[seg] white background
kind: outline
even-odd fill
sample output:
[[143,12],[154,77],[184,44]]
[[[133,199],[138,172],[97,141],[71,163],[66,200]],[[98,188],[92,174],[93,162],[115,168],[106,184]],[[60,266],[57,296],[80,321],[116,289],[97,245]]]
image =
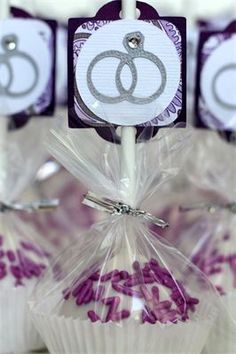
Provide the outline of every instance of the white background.
[[[217,15],[221,11],[228,12],[232,17],[234,12],[236,16],[236,0],[224,0],[220,1],[210,0],[146,0],[146,2],[161,10],[159,12],[164,15],[171,12],[180,14],[187,15],[188,19],[193,19],[200,16],[210,16]],[[11,4],[23,4],[24,6],[41,13],[43,15],[48,16],[51,14],[59,19],[64,20],[69,17],[75,17],[80,14],[85,15],[94,15],[97,9],[103,4],[107,3],[107,0],[11,0]]]

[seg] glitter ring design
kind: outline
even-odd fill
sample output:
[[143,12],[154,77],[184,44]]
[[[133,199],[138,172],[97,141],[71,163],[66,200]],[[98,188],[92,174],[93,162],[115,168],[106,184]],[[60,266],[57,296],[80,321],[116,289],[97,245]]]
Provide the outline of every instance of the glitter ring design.
[[[150,103],[159,98],[165,89],[167,81],[167,76],[166,69],[162,61],[157,56],[150,52],[144,50],[144,44],[145,36],[140,32],[135,32],[128,34],[124,37],[123,44],[128,53],[124,53],[119,51],[113,50],[106,51],[96,56],[90,64],[87,73],[87,81],[88,87],[93,96],[101,102],[110,104],[114,104],[126,101],[132,103],[141,105]],[[108,96],[103,94],[97,90],[93,82],[92,76],[93,70],[97,63],[106,58],[116,58],[120,60],[116,73],[115,81],[117,89],[120,95],[115,97]],[[147,97],[137,97],[133,95],[138,83],[138,76],[137,69],[134,62],[135,58],[143,58],[155,64],[161,75],[161,83],[157,90],[151,95]],[[129,67],[132,77],[132,82],[129,89],[125,89],[121,77],[122,71],[125,66]]]
[[216,73],[213,79],[212,85],[212,89],[214,97],[217,103],[218,103],[223,107],[226,109],[231,110],[236,110],[236,103],[228,103],[226,102],[222,99],[217,91],[217,83],[221,75],[226,72],[232,70],[236,70],[236,63],[232,63],[224,66],[216,72]]
[[[32,92],[36,86],[38,81],[39,75],[39,71],[37,65],[33,59],[26,53],[22,52],[17,49],[17,43],[18,41],[16,35],[8,35],[2,38],[2,46],[6,53],[0,55],[0,66],[3,65],[6,67],[8,74],[8,79],[4,86],[0,81],[0,95],[5,95],[9,97],[17,98],[25,96]],[[11,89],[14,79],[13,69],[10,60],[16,57],[20,58],[28,62],[31,66],[34,72],[34,80],[30,86],[30,87],[22,91],[18,92],[13,92]]]

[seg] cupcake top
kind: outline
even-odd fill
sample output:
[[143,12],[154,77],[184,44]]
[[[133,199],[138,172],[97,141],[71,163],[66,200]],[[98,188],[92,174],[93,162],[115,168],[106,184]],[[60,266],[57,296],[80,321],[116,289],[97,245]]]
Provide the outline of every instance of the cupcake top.
[[22,239],[16,241],[15,239],[10,240],[6,237],[0,234],[0,287],[9,286],[16,286],[14,287],[24,286],[33,279],[38,279],[46,267],[47,261],[49,254],[33,243]]
[[[93,323],[98,322],[102,323],[126,321],[130,318],[137,320],[142,324],[146,323],[153,324],[159,323],[163,324],[183,322],[187,321],[197,308],[199,303],[199,299],[192,297],[181,282],[177,280],[169,270],[160,265],[156,259],[151,259],[147,262],[143,262],[135,261],[128,266],[122,268],[116,267],[107,271],[101,268],[92,273],[88,271],[89,276],[82,281],[80,279],[74,282],[71,287],[64,289],[63,294],[63,304],[60,310],[60,314],[69,317],[87,319]],[[112,261],[113,265],[121,263]]]
[[232,237],[232,235],[225,233],[223,236],[219,237],[215,240],[213,240],[213,244],[206,245],[199,250],[192,258],[193,263],[197,265],[209,278],[216,288],[221,295],[225,295],[231,292],[236,289],[236,251]]

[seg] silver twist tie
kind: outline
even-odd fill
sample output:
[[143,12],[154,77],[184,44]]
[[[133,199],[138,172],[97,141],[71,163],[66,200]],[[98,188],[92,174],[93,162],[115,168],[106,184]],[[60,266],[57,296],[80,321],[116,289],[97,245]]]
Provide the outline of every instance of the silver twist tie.
[[[13,34],[14,35],[8,35],[3,38],[1,44],[6,53],[0,54],[0,66],[4,64],[7,69],[8,73],[8,81],[4,84],[0,83],[0,95],[5,95],[14,98],[19,98],[25,96],[29,94],[34,90],[37,85],[39,77],[39,70],[36,63],[32,57],[26,53],[18,50],[18,40],[17,36]],[[14,75],[11,60],[15,58],[20,58],[28,62],[32,68],[34,73],[34,79],[32,83],[29,87],[24,90],[17,92],[12,91],[12,87],[14,82]]]
[[213,214],[217,212],[218,211],[225,210],[231,212],[232,214],[236,214],[236,202],[232,202],[228,203],[221,203],[223,204],[217,203],[198,203],[193,205],[185,206],[180,206],[180,211],[185,212],[187,212],[197,210],[205,210],[210,213]]
[[8,203],[0,202],[0,213],[11,212],[20,212],[24,211],[30,213],[40,211],[48,211],[56,209],[59,205],[59,200],[57,199],[48,199],[50,200],[33,201],[35,202],[25,203]]
[[[144,46],[145,36],[140,32],[133,32],[128,34],[124,37],[123,44],[128,53],[124,53],[116,50],[111,50],[103,52],[95,57],[89,65],[87,73],[87,85],[92,95],[100,102],[111,104],[116,104],[125,101],[132,103],[141,105],[150,103],[159,98],[164,91],[167,83],[167,74],[166,69],[161,59],[152,53],[144,50]],[[153,94],[147,97],[136,97],[133,95],[138,83],[138,74],[134,59],[138,58],[143,58],[155,64],[161,75],[161,84]],[[107,96],[98,91],[94,84],[92,76],[94,68],[99,62],[107,58],[115,58],[120,61],[116,72],[115,81],[116,87],[119,93],[119,96]],[[132,77],[132,82],[129,89],[125,88],[122,82],[122,71],[125,66],[129,67]]]
[[83,204],[96,209],[102,211],[106,212],[112,215],[116,215],[119,216],[124,215],[128,215],[141,218],[145,221],[153,224],[163,229],[169,227],[169,224],[163,220],[145,211],[138,209],[133,208],[127,204],[120,202],[113,201],[107,198],[99,197],[94,194],[90,192],[88,192],[83,201]]

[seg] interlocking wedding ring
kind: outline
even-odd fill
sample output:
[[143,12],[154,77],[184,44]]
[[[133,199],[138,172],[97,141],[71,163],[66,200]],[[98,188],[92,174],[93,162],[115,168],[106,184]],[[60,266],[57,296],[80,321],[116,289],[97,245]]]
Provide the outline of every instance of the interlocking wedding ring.
[[[124,38],[123,44],[128,53],[124,53],[116,50],[111,50],[103,52],[95,57],[90,64],[87,73],[87,81],[89,90],[96,99],[103,103],[114,104],[126,101],[132,103],[141,105],[150,103],[159,98],[165,89],[167,81],[167,76],[166,69],[162,61],[157,56],[150,52],[144,50],[144,46],[145,36],[140,32],[135,32],[127,34]],[[105,95],[98,91],[95,86],[92,77],[93,71],[96,64],[106,58],[115,58],[120,60],[116,73],[115,81],[119,96],[113,97]],[[134,60],[134,59],[143,58],[155,64],[161,75],[161,84],[153,94],[147,97],[137,97],[133,95],[138,83],[138,75]],[[132,82],[130,88],[126,89],[123,85],[121,75],[122,71],[125,66],[129,67],[132,77]]]
[[[236,70],[236,63],[232,63],[224,66],[217,71],[213,79],[212,85],[212,89],[215,100],[218,103],[223,107],[226,109],[231,110],[236,110],[236,100],[235,103],[229,103],[227,102],[222,98],[220,96],[217,89],[217,84],[219,79],[221,75],[228,71]],[[235,91],[236,93],[236,90]]]
[[[15,98],[25,96],[32,92],[35,88],[38,82],[39,76],[39,71],[36,63],[32,57],[26,53],[19,51],[17,48],[18,41],[16,35],[8,35],[2,38],[2,46],[6,53],[0,55],[0,66],[5,65],[7,69],[8,73],[8,79],[5,85],[0,82],[0,95],[3,95]],[[13,92],[11,89],[14,80],[14,76],[11,61],[14,57],[20,58],[26,61],[30,64],[33,69],[34,73],[34,79],[31,85],[26,89],[22,91],[18,92]]]

